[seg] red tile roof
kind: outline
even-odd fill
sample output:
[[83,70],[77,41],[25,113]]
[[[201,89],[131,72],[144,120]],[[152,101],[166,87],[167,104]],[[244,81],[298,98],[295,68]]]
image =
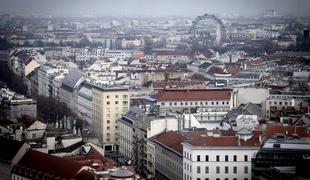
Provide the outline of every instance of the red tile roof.
[[164,81],[157,81],[153,83],[153,87],[158,89],[161,88],[165,88],[165,86],[171,88],[183,88],[189,86],[200,84],[204,84],[204,82],[202,81],[169,81],[165,83]]
[[91,149],[90,150],[87,154],[81,155],[68,156],[64,157],[66,159],[75,161],[81,163],[85,166],[89,166],[89,167],[93,168],[98,171],[102,171],[116,166],[117,164],[114,160],[110,159],[107,158],[101,155],[96,149],[91,146],[90,145]]
[[170,132],[165,132],[158,135],[154,138],[156,141],[178,152],[181,154],[183,154],[183,145],[180,143],[184,142],[185,138],[181,133],[173,131],[168,131]]
[[231,90],[229,89],[195,89],[191,90],[164,90],[156,94],[156,95],[153,97],[159,101],[192,101],[211,100],[230,100],[231,96]]
[[[83,164],[70,160],[43,153],[38,151],[33,150],[29,150],[23,157],[16,166],[15,168],[19,169],[21,168],[25,168],[29,169],[36,174],[48,174],[51,176],[56,177],[60,177],[60,179],[72,179],[77,176],[78,176],[80,171],[83,170]],[[19,172],[18,169],[17,172]]]
[[177,151],[182,154],[183,150],[182,142],[186,142],[194,146],[199,146],[222,147],[226,147],[249,146],[253,146],[255,147],[260,146],[259,136],[254,136],[246,141],[242,140],[239,141],[237,135],[236,137],[235,132],[228,130],[210,130],[206,131],[199,131],[181,132],[177,132],[171,131],[162,133],[155,137],[156,140],[160,143],[164,145]]
[[292,134],[296,134],[302,137],[309,137],[310,135],[310,133],[305,127],[301,126],[284,126],[280,124],[268,124],[267,128],[264,133],[265,136],[269,137],[274,135],[278,133],[288,134],[286,135],[291,136]]
[[227,136],[215,137],[205,136],[207,137],[199,136],[192,136],[192,140],[189,143],[193,145],[194,146],[238,146],[238,141],[237,137],[233,136]]
[[240,72],[241,68],[240,70],[240,66],[228,66],[230,67],[226,67],[227,74],[228,73],[229,73],[233,75],[239,72]]

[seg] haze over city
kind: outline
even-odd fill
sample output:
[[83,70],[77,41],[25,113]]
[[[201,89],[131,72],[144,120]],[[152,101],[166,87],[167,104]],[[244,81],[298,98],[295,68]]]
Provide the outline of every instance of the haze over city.
[[100,16],[106,15],[111,16],[141,16],[145,15],[150,16],[166,16],[173,15],[178,16],[183,15],[196,16],[205,12],[221,14],[234,14],[252,16],[260,14],[267,9],[275,9],[279,14],[286,15],[292,15],[296,16],[305,15],[310,15],[309,6],[310,8],[310,1],[306,0],[215,0],[155,0],[157,1],[149,0],[99,0],[52,0],[54,1],[46,0],[1,0],[0,13],[13,13],[23,15],[28,15],[49,14],[59,16],[97,15]]

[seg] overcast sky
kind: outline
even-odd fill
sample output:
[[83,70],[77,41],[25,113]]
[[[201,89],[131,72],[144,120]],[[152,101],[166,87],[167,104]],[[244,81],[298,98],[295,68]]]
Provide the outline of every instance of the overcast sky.
[[275,9],[279,14],[300,15],[310,15],[310,0],[0,0],[0,13],[28,14],[26,15],[35,14],[71,15],[108,15],[112,16],[127,15],[147,15],[154,16],[177,15],[197,15],[205,13],[210,13],[227,14],[236,13],[242,15],[255,15],[260,14],[267,9]]

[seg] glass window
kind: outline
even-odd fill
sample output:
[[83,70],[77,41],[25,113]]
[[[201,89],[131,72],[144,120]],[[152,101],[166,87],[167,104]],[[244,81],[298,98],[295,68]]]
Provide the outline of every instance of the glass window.
[[209,167],[207,165],[205,168],[205,173],[208,174],[209,172]]
[[227,163],[228,159],[228,155],[225,155],[225,160]]
[[244,155],[244,161],[248,161],[248,156],[246,155]]
[[237,167],[235,165],[233,168],[233,173],[236,174],[237,172]]
[[209,156],[207,154],[205,157],[205,161],[209,161]]
[[200,155],[197,155],[197,161],[200,161]]
[[216,161],[220,161],[220,156],[218,154],[216,157]]
[[235,162],[237,161],[237,157],[238,156],[234,155],[234,158],[233,158]]
[[244,168],[244,173],[247,174],[248,174],[248,167],[246,165]]
[[229,173],[229,169],[228,166],[225,166],[225,174],[228,174]]
[[197,166],[197,173],[200,174],[201,173],[201,169],[200,166]]
[[220,172],[220,167],[218,165],[216,168],[216,173],[219,174]]

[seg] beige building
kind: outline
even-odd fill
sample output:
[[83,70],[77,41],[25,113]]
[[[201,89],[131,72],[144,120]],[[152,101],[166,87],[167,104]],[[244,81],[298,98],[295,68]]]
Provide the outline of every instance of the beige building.
[[92,93],[93,97],[92,102],[92,117],[93,133],[98,137],[100,142],[105,146],[106,150],[113,150],[115,144],[117,140],[118,134],[117,135],[118,124],[117,120],[122,117],[122,116],[129,108],[129,96],[130,98],[129,90],[126,88],[104,87],[100,87],[94,86],[92,89]]

